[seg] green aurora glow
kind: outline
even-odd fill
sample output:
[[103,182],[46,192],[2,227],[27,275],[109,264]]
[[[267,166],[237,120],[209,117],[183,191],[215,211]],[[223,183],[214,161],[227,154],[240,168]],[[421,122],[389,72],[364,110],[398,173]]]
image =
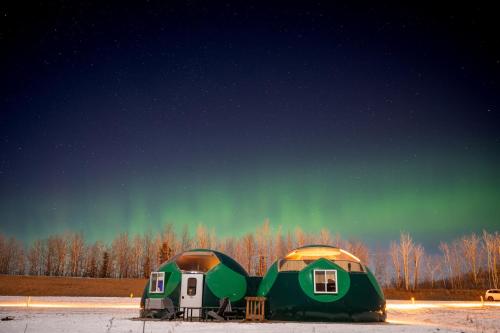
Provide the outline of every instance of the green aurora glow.
[[290,167],[276,162],[249,169],[217,171],[198,168],[182,174],[130,178],[126,175],[119,175],[100,183],[100,187],[83,187],[78,191],[71,189],[51,194],[39,193],[19,193],[1,205],[1,219],[8,222],[6,232],[27,240],[57,232],[81,230],[89,240],[101,239],[108,242],[119,232],[127,231],[133,234],[149,231],[159,231],[164,223],[173,223],[178,230],[189,224],[191,233],[201,223],[216,230],[218,236],[240,236],[269,218],[273,227],[280,225],[291,231],[298,226],[307,231],[317,232],[324,227],[345,237],[359,238],[373,244],[396,238],[401,230],[409,231],[416,239],[431,244],[465,233],[483,229],[497,229],[500,212],[500,181],[496,175],[496,162],[478,159],[423,157],[380,162],[367,155],[366,159],[348,164],[338,164],[333,160],[293,162]]

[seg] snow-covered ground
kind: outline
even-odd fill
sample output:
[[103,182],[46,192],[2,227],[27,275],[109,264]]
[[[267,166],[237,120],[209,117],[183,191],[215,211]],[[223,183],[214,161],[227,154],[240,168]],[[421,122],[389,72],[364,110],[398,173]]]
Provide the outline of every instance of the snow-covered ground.
[[388,323],[359,324],[355,323],[288,323],[280,322],[258,323],[242,323],[164,322],[132,320],[138,315],[138,298],[44,297],[16,297],[0,296],[0,319],[9,316],[14,318],[9,321],[0,321],[0,332],[28,332],[47,333],[70,332],[133,332],[192,333],[196,332],[211,333],[235,333],[239,332],[252,333],[261,333],[294,332],[300,333],[343,332],[409,332],[432,332],[436,333],[455,332],[500,332],[500,303],[458,302],[426,302],[388,301]]

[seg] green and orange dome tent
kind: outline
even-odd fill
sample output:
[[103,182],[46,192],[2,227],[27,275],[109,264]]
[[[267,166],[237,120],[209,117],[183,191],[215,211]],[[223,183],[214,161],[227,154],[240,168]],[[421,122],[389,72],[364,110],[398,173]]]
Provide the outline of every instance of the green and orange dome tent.
[[220,299],[227,297],[234,306],[244,306],[244,298],[248,292],[249,286],[248,282],[249,278],[248,274],[243,267],[230,257],[218,251],[206,249],[193,249],[179,254],[162,264],[156,271],[151,273],[151,277],[145,287],[143,298],[159,299],[167,297],[171,299],[175,306],[181,306],[181,287],[183,275],[199,274],[203,274],[202,293],[202,307],[218,307]]
[[266,318],[273,320],[314,321],[385,321],[386,317],[385,308],[385,300],[383,292],[375,278],[368,268],[356,257],[347,251],[336,247],[321,245],[311,245],[295,249],[282,258],[277,260],[269,269],[260,284],[256,295],[266,297]]

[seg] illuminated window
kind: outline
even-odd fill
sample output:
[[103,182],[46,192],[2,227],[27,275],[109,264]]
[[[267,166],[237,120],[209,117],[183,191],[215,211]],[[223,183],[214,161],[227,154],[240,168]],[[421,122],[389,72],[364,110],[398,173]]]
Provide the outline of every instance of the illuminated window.
[[195,296],[196,294],[197,283],[197,279],[195,278],[188,278],[187,285],[187,295],[190,296]]
[[278,271],[282,272],[283,271],[299,271],[306,267],[310,262],[307,262],[303,260],[292,260],[280,259],[278,265]]
[[337,294],[337,270],[314,270],[314,292],[321,294]]
[[163,272],[153,272],[151,273],[150,282],[150,287],[149,289],[150,293],[163,293],[164,291],[164,287],[165,273]]
[[333,262],[345,270],[349,272],[365,272],[365,271],[362,265],[359,263],[351,261],[341,260],[337,260]]

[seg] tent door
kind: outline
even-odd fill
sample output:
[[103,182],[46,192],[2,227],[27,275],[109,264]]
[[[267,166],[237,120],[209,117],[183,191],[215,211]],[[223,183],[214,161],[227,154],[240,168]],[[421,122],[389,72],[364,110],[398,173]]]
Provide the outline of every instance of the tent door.
[[[203,288],[203,282],[204,274],[198,274],[186,273],[182,274],[181,287],[181,298],[180,303],[181,311],[183,307],[184,308],[202,308]],[[192,312],[193,317],[200,317],[200,309],[193,309]],[[189,317],[191,310],[186,309],[185,315]]]

